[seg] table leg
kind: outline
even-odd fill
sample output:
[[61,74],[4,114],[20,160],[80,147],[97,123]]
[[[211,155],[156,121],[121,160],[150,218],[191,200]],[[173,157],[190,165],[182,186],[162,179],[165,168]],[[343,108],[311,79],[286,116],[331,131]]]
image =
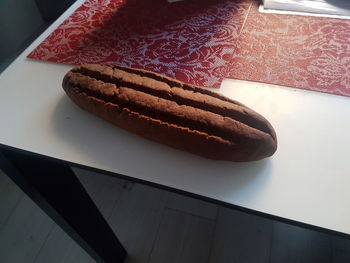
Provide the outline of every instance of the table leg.
[[98,262],[112,263],[123,262],[126,256],[126,252],[121,244],[76,176],[68,165],[59,162],[41,158],[25,153],[6,150],[0,150],[0,166],[9,177],[70,236]]

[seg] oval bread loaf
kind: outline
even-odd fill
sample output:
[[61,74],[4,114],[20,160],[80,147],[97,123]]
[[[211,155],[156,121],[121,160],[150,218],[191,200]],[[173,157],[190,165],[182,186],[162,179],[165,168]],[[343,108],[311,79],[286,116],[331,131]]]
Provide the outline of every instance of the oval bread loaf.
[[147,71],[117,66],[85,65],[73,68],[65,76],[63,82],[63,88],[72,101],[85,110],[98,116],[122,128],[154,141],[161,143],[211,159],[234,161],[252,161],[271,156],[276,150],[277,142],[275,131],[268,121],[259,114],[240,103],[214,92],[180,82],[162,75]]

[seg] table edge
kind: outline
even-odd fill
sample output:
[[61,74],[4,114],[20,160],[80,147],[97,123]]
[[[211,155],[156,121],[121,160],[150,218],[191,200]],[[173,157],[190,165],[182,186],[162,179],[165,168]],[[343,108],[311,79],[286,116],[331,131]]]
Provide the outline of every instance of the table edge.
[[23,154],[28,155],[35,158],[40,158],[44,160],[56,162],[64,164],[76,168],[84,169],[88,171],[94,172],[108,176],[114,177],[152,187],[189,197],[214,204],[223,207],[231,209],[252,215],[288,224],[323,233],[345,238],[350,240],[350,234],[345,233],[314,225],[290,219],[266,213],[248,208],[236,205],[197,194],[156,183],[125,175],[101,169],[56,158],[44,155],[21,149],[3,144],[0,143],[0,151],[2,149],[12,151],[19,154]]

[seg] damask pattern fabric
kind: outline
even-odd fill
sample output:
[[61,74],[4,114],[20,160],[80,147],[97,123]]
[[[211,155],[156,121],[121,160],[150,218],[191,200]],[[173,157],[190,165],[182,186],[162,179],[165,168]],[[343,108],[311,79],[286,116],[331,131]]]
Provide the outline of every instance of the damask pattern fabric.
[[219,87],[222,80],[226,77],[257,81],[350,96],[350,20],[259,13],[256,0],[194,0],[169,4],[166,0],[87,0],[44,41],[28,56],[30,58],[68,64],[96,63],[129,66],[158,72],[195,85],[210,87]]
[[350,96],[350,20],[288,15],[259,13],[257,4],[253,4],[237,44],[228,72],[227,77],[256,81],[318,91]]
[[104,64],[115,64],[134,67],[158,72],[183,81],[201,86],[214,87],[219,87],[227,72],[227,67],[230,62],[235,42],[239,34],[250,5],[249,1],[215,0],[203,0],[179,2],[171,4],[164,0],[88,0],[79,8],[42,43],[28,56],[30,58],[69,64],[99,63]]

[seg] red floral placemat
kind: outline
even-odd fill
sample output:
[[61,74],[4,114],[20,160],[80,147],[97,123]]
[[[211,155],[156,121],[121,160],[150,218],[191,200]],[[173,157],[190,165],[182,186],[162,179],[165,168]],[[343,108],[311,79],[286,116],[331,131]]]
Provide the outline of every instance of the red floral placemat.
[[259,13],[257,1],[253,0],[190,0],[171,4],[164,0],[88,0],[79,8],[28,56],[30,58],[68,64],[99,63],[104,64],[117,64],[155,71],[183,81],[201,86],[218,87],[224,77],[243,79],[350,96],[350,20]]
[[202,86],[219,87],[222,80],[226,75],[233,51],[234,46],[248,12],[250,5],[250,0],[201,0],[180,2],[171,4],[164,0],[88,0],[79,8],[27,57],[30,58],[68,64],[98,63],[105,64],[116,64],[140,68],[162,73],[186,82]]
[[257,4],[253,4],[239,39],[236,41],[237,45],[226,77],[256,81],[330,93],[341,95],[350,96],[350,20],[302,16],[259,13]]

